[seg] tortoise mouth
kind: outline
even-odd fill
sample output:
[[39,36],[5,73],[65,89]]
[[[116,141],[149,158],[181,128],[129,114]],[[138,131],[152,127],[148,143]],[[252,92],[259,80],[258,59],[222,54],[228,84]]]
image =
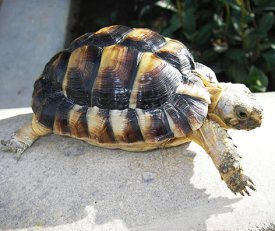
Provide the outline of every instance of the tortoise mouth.
[[234,118],[226,121],[228,122],[226,123],[228,126],[238,130],[248,130],[248,131],[256,128],[261,126],[262,120],[262,116],[256,118],[251,116],[251,117],[245,120],[241,120]]

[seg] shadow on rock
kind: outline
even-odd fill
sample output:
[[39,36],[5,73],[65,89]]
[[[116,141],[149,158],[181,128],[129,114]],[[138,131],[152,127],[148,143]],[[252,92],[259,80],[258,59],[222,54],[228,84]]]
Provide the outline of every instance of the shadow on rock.
[[[136,229],[150,226],[154,227],[155,223],[161,224],[167,221],[176,219],[181,220],[185,225],[184,230],[192,229],[206,230],[205,222],[211,215],[232,212],[231,205],[240,199],[229,199],[225,197],[211,198],[206,194],[204,190],[195,188],[190,182],[193,173],[195,153],[187,149],[187,145],[163,150],[139,153],[116,150],[109,150],[95,147],[78,140],[52,135],[40,139],[24,153],[19,162],[14,159],[11,154],[0,152],[0,229],[19,229],[39,226],[42,230],[48,227],[55,230],[62,230],[65,225],[79,225],[83,227],[102,227],[109,223],[113,228],[121,224],[126,229]],[[6,138],[15,130],[31,119],[31,115],[22,115],[0,121],[0,138]]]

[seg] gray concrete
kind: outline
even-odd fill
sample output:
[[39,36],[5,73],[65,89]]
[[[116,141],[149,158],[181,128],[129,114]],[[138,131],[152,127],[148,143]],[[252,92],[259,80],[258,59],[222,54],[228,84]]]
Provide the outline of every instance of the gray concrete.
[[0,9],[0,90],[1,93],[0,108],[26,107],[30,105],[30,97],[32,93],[32,88],[34,80],[39,76],[43,69],[46,62],[52,57],[54,53],[63,48],[70,5],[70,0],[3,0]]
[[[65,230],[183,230],[263,230],[275,222],[275,147],[274,143],[275,93],[257,94],[264,108],[265,114],[265,119],[261,128],[249,132],[241,131],[231,131],[232,135],[243,156],[242,163],[246,172],[255,182],[257,186],[257,192],[252,192],[252,197],[243,197],[232,194],[223,182],[207,154],[195,144],[174,148],[143,153],[132,153],[118,150],[114,151],[95,147],[74,139],[52,135],[39,139],[22,157],[18,163],[11,154],[0,152],[0,230]],[[15,130],[30,120],[31,116],[30,109],[0,110],[0,137],[6,138]]]

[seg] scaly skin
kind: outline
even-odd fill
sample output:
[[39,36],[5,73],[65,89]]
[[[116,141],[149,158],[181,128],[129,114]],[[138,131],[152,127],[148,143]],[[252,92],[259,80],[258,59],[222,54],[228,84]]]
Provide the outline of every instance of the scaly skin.
[[17,154],[17,159],[19,160],[22,154],[26,149],[32,145],[34,141],[38,139],[41,136],[47,135],[51,133],[51,130],[44,127],[40,124],[39,124],[36,119],[34,115],[32,121],[32,122],[27,124],[27,125],[19,129],[12,135],[10,139],[6,140],[1,140],[1,145],[2,143],[1,149],[4,151],[9,152],[13,152]]
[[220,174],[222,179],[224,180],[228,187],[233,193],[237,193],[250,195],[247,189],[248,188],[255,190],[254,185],[251,179],[243,174],[242,166],[241,168],[240,163],[241,156],[239,155],[237,147],[234,144],[231,137],[228,135],[227,131],[214,121],[205,120],[205,121],[201,128],[198,130],[191,132],[188,137],[193,141],[194,141],[204,148],[204,149],[209,155],[213,161]]

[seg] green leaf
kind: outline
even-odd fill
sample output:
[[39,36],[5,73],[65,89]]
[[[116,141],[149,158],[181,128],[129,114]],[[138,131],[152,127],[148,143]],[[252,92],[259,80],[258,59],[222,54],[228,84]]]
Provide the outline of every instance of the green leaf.
[[194,10],[190,8],[183,12],[183,25],[184,33],[188,35],[186,36],[192,36],[190,35],[194,34],[196,27],[196,20],[194,12]]
[[182,22],[177,14],[175,14],[171,17],[168,27],[163,30],[162,33],[165,36],[172,37],[173,33],[182,27]]
[[264,51],[270,49],[270,48],[274,50],[275,50],[275,42],[263,42],[265,43],[261,43],[259,46],[260,51]]
[[139,13],[139,17],[142,17],[152,10],[152,6],[150,5],[146,5],[140,9]]
[[236,61],[240,63],[246,62],[247,60],[246,54],[245,51],[244,51],[240,49],[230,49],[225,52],[225,56],[229,59]]
[[243,44],[243,48],[246,50],[253,50],[256,46],[259,41],[267,36],[267,34],[266,33],[261,31],[253,30],[254,31],[250,31],[247,33],[246,34],[244,38]]
[[258,68],[254,65],[250,67],[249,75],[249,79],[248,83],[251,90],[253,91],[257,91],[262,92],[266,91],[268,83],[268,78],[263,71]]
[[265,13],[261,19],[260,18],[259,25],[259,30],[262,32],[267,32],[271,29],[274,22],[274,16],[272,12],[268,12],[270,13]]
[[263,58],[265,59],[266,63],[268,63],[269,66],[273,66],[274,70],[275,68],[274,69],[275,63],[275,50],[270,50],[262,54]]
[[225,25],[225,23],[223,17],[222,18],[219,14],[215,13],[217,14],[214,14],[213,19],[215,23],[218,27],[221,27]]
[[218,54],[216,52],[211,49],[206,49],[208,50],[203,51],[199,57],[198,56],[198,61],[204,63],[215,62],[213,61],[218,60]]
[[206,24],[200,28],[197,32],[195,36],[194,41],[198,46],[202,46],[206,44],[206,43],[211,40],[210,39],[212,32],[212,25],[213,24],[210,23]]
[[238,63],[230,61],[231,60],[224,60],[223,67],[228,76],[235,81],[235,82],[240,83],[246,84],[248,75],[248,71],[246,65],[242,65]]
[[259,7],[263,7],[263,9],[272,8],[274,8],[275,6],[275,1],[273,0],[253,0],[253,1],[255,4],[256,5]]
[[214,41],[213,44],[213,49],[218,53],[224,53],[227,49],[228,51],[228,43],[224,41],[222,41],[216,40],[218,41]]
[[222,2],[226,3],[224,4],[229,4],[232,8],[238,11],[239,11],[242,9],[240,8],[241,4],[240,6],[236,0],[222,0]]
[[160,0],[158,1],[154,4],[164,9],[171,10],[169,11],[177,12],[177,10],[174,4],[169,0]]

